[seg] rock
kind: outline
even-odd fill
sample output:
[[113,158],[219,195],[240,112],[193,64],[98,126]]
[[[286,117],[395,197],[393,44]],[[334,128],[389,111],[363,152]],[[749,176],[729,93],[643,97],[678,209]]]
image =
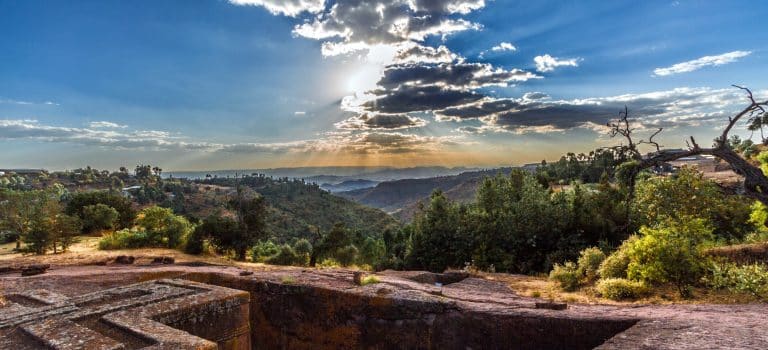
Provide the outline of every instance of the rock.
[[357,271],[353,273],[353,280],[354,284],[358,285],[362,285],[362,280],[364,276],[363,272]]
[[21,276],[32,276],[41,274],[45,273],[48,268],[50,268],[50,265],[46,264],[38,264],[34,265],[30,265],[22,268],[21,271]]
[[538,309],[561,310],[563,310],[567,309],[567,303],[545,302],[536,302],[535,304],[535,308]]
[[131,256],[121,255],[115,258],[114,263],[119,264],[133,264],[135,260],[135,257]]
[[18,268],[10,266],[0,266],[0,274],[2,274],[14,272],[18,270]]
[[175,260],[173,257],[156,257],[152,260],[152,264],[174,264]]
[[238,274],[241,276],[246,276],[253,275],[253,271],[242,271]]

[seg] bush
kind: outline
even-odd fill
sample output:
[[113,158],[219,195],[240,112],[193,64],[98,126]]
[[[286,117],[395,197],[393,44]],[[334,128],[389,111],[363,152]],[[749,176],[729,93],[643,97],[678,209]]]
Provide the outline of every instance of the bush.
[[193,230],[184,238],[182,243],[184,252],[190,254],[197,255],[201,254],[204,250],[205,233],[202,228],[202,224]]
[[739,266],[733,263],[713,263],[710,267],[710,274],[708,280],[711,287],[717,289],[727,289],[734,292],[746,293],[762,299],[768,298],[768,266],[761,264],[752,264]]
[[549,279],[558,282],[561,288],[565,291],[574,291],[578,288],[580,281],[581,275],[578,273],[576,264],[572,262],[567,262],[563,265],[555,264],[553,270],[550,272]]
[[117,210],[105,204],[97,203],[99,204],[88,205],[82,208],[82,219],[84,231],[91,232],[101,230],[113,229],[118,222],[119,214]]
[[627,251],[628,246],[638,238],[637,236],[630,236],[620,248],[605,258],[605,260],[599,265],[598,272],[599,277],[604,279],[609,278],[627,278],[627,271],[630,261]]
[[363,277],[361,281],[361,286],[367,286],[365,285],[380,283],[380,281],[376,276],[372,275],[368,275],[368,276]]
[[635,299],[647,294],[649,290],[644,283],[620,278],[607,278],[599,281],[596,286],[597,291],[603,296],[609,299],[616,300]]
[[152,246],[154,242],[151,240],[149,235],[144,231],[124,229],[104,236],[98,241],[98,248],[101,250],[130,249]]
[[628,246],[627,251],[630,261],[627,272],[628,279],[650,283],[673,283],[683,297],[689,297],[690,286],[701,278],[706,270],[707,260],[701,251],[701,245],[712,238],[712,230],[703,219],[682,218],[680,222],[672,221],[666,221],[653,228],[644,227],[640,229],[641,237]]
[[271,241],[263,241],[259,242],[253,247],[251,255],[254,262],[266,262],[267,259],[279,253],[281,249],[278,245]]
[[581,251],[577,263],[577,273],[582,277],[586,278],[587,281],[594,281],[598,276],[598,270],[602,262],[606,259],[606,255],[597,247],[590,247],[592,248],[587,248]]
[[294,265],[298,265],[301,260],[292,247],[286,244],[281,246],[277,254],[274,255],[267,258],[266,261],[268,264],[279,265],[287,265],[285,266]]
[[308,265],[312,252],[313,247],[309,241],[305,239],[300,239],[294,243],[293,248],[300,260],[299,264],[303,266]]
[[348,245],[348,246],[341,248],[337,250],[335,256],[339,263],[344,267],[352,265],[356,261],[358,254],[358,249],[353,245]]

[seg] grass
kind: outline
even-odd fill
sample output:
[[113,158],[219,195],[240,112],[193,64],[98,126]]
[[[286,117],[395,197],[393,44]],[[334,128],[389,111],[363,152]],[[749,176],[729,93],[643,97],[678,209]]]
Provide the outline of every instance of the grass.
[[286,284],[296,284],[297,281],[296,280],[293,276],[285,276],[281,278],[281,283]]
[[369,276],[365,276],[361,281],[361,286],[367,286],[365,285],[380,283],[380,281],[376,276],[372,275],[367,275]]
[[572,292],[561,291],[556,282],[551,281],[545,276],[532,276],[497,273],[478,273],[477,276],[486,279],[499,281],[506,284],[517,294],[561,302],[589,304],[637,305],[642,304],[739,304],[759,302],[759,299],[746,293],[736,293],[725,290],[714,290],[706,288],[693,288],[693,299],[688,299],[681,298],[676,288],[671,285],[665,285],[653,287],[649,294],[639,299],[630,301],[615,301],[599,296],[594,287],[590,286],[581,288]]

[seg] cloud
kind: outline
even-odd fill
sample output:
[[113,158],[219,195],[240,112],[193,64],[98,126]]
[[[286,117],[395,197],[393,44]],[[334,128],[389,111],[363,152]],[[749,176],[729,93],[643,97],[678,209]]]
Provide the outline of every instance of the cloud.
[[122,125],[115,123],[107,121],[93,121],[95,122],[91,122],[87,125],[91,128],[96,129],[122,129],[127,128],[127,125]]
[[735,62],[740,58],[745,57],[751,54],[751,51],[734,51],[713,56],[706,56],[696,59],[684,62],[678,63],[666,68],[658,68],[654,69],[654,76],[665,76],[683,73],[690,72],[709,66],[717,66]]
[[522,98],[525,100],[539,100],[551,98],[548,94],[541,92],[529,92],[524,94]]
[[428,123],[423,119],[409,116],[405,114],[391,114],[369,113],[363,113],[335,124],[336,128],[344,130],[373,130],[377,129],[388,130],[393,130],[424,126]]
[[357,112],[396,113],[422,112],[442,109],[474,102],[485,97],[476,91],[477,89],[494,86],[507,86],[514,83],[541,78],[533,73],[517,69],[507,70],[495,68],[491,64],[455,62],[457,63],[391,65],[384,70],[383,75],[377,84],[377,89],[370,91],[365,95],[348,98],[342,106],[345,110]]
[[376,44],[390,44],[395,45],[412,42],[421,42],[430,36],[450,34],[471,29],[480,29],[481,25],[454,16],[467,14],[485,6],[485,2],[481,0],[450,0],[446,1],[426,0],[337,0],[330,9],[314,16],[311,20],[295,26],[293,31],[294,35],[317,40],[326,40],[323,44],[323,55],[330,56],[344,54],[367,49]]
[[436,48],[414,44],[409,45],[405,45],[396,53],[394,62],[398,64],[419,63],[449,63],[464,59],[453,53],[446,47],[442,45]]
[[306,112],[304,111],[295,111],[294,114],[296,116],[305,116],[306,114]]
[[[316,139],[269,143],[240,143],[226,144],[211,142],[188,142],[183,136],[172,136],[170,132],[151,130],[101,130],[45,125],[35,120],[0,120],[0,140],[22,140],[38,142],[65,143],[116,150],[168,151],[187,152],[215,152],[237,154],[265,153],[274,154],[301,153],[321,153],[378,154],[392,154],[436,152],[447,147],[459,146],[465,142],[459,136],[425,136],[388,131],[395,129],[394,125],[403,123],[399,116],[373,116],[366,125],[354,131],[345,131],[330,133]],[[427,122],[419,118],[406,117],[414,124],[422,125]]]
[[546,55],[537,56],[533,59],[536,65],[537,71],[542,72],[548,72],[553,71],[556,67],[566,66],[577,67],[578,65],[579,58],[567,59],[559,59],[555,57],[550,56],[549,54],[544,54]]
[[0,104],[4,104],[25,105],[38,105],[55,106],[59,106],[59,104],[51,101],[37,102],[25,101],[23,100],[5,99],[0,98]]
[[283,15],[293,17],[295,17],[304,12],[313,13],[319,13],[325,9],[325,0],[228,0],[235,5],[242,5],[261,6],[266,8],[271,13],[277,15]]
[[501,43],[491,48],[491,51],[497,52],[508,51],[516,51],[517,49],[515,46],[508,42],[501,42]]
[[478,120],[484,124],[480,127],[463,127],[457,131],[465,133],[502,132],[529,133],[534,132],[539,133],[560,132],[575,128],[597,130],[609,120],[615,118],[625,105],[629,107],[631,117],[636,118],[639,129],[690,127],[709,125],[719,125],[725,122],[728,116],[742,107],[746,101],[742,92],[736,89],[678,88],[672,90],[572,100],[556,100],[503,98],[499,99],[487,98],[463,105],[444,109],[435,112],[436,119],[440,121],[451,120],[455,121]]

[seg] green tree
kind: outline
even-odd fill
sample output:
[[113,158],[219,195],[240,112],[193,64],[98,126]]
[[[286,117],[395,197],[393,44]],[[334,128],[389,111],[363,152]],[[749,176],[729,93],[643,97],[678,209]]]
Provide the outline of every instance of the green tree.
[[131,201],[114,192],[102,191],[91,191],[89,192],[80,192],[73,194],[67,203],[65,211],[66,215],[76,215],[82,219],[84,219],[83,211],[86,206],[99,204],[103,204],[113,208],[119,213],[118,223],[116,228],[124,228],[131,227],[136,217],[136,211],[133,209]]
[[113,208],[105,204],[97,203],[99,204],[89,205],[82,208],[82,215],[83,229],[87,232],[91,232],[111,229],[115,228],[119,218],[119,213]]
[[191,232],[193,228],[187,219],[182,216],[173,214],[172,209],[153,206],[142,210],[136,222],[138,226],[144,228],[149,236],[153,245],[164,246],[170,248],[174,248],[179,246],[182,238],[187,236]]
[[459,267],[470,261],[473,243],[472,234],[468,229],[468,214],[466,209],[448,200],[439,189],[433,192],[430,198],[429,205],[418,212],[413,222],[412,250],[409,256],[409,265],[415,268],[423,268],[430,271],[441,272],[450,266]]
[[652,226],[659,222],[680,217],[692,217],[705,219],[713,225],[715,237],[730,241],[737,241],[756,229],[750,219],[752,201],[736,196],[724,194],[717,184],[710,180],[704,179],[702,174],[694,169],[683,168],[672,178],[655,177],[640,181],[637,186],[634,209],[638,225]]

